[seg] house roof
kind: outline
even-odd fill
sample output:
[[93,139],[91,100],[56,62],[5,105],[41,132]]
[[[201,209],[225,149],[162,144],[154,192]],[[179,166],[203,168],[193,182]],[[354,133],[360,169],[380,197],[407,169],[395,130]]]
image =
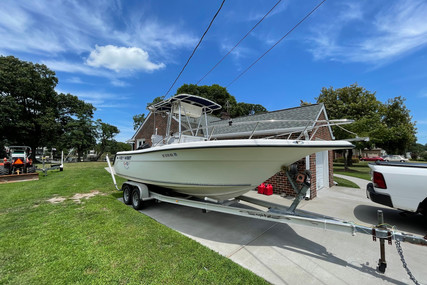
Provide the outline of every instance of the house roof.
[[[323,111],[324,113],[326,121],[328,119],[324,105],[322,104],[316,104],[279,110],[260,114],[235,118],[231,119],[232,123],[230,127],[228,120],[221,120],[211,115],[207,116],[209,126],[214,127],[212,138],[230,138],[249,137],[256,126],[256,132],[255,130],[254,135],[277,135],[292,132],[300,132],[306,129],[309,131],[313,129],[316,123]],[[142,128],[145,123],[150,117],[152,113],[150,112],[143,124],[137,130],[131,140],[135,139],[136,135]],[[260,122],[257,127],[257,121],[269,121],[267,122]],[[332,131],[330,127],[328,127],[332,136]],[[205,123],[203,119],[202,126]],[[212,128],[210,128],[210,132],[212,132]]]
[[[212,137],[217,138],[245,137],[251,135],[256,126],[256,129],[253,135],[277,135],[283,133],[296,132],[300,132],[307,128],[307,130],[311,130],[316,124],[316,120],[320,117],[321,113],[325,109],[323,104],[314,104],[305,106],[279,110],[255,115],[240,117],[231,119],[232,123],[230,127],[227,121],[222,120],[218,120],[210,122],[210,126],[215,126]],[[325,119],[327,119],[326,111],[325,113]],[[269,122],[258,122],[260,121],[267,121]]]

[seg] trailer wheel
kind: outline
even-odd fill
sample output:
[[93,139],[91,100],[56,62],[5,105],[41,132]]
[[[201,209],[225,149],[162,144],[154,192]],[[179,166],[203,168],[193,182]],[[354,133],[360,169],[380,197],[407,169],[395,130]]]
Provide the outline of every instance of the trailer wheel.
[[35,167],[33,166],[31,166],[27,168],[27,173],[35,173],[36,171]]
[[130,205],[132,202],[132,187],[130,185],[126,184],[124,184],[122,188],[123,190],[123,200],[126,205]]
[[139,210],[142,209],[142,203],[143,203],[141,199],[140,198],[139,190],[136,188],[135,188],[132,193],[132,205],[135,210]]

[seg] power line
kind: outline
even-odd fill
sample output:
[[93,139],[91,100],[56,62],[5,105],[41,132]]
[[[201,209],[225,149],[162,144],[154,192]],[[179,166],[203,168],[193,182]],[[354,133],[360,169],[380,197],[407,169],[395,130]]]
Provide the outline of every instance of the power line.
[[195,48],[180,72],[175,80],[168,90],[165,95],[163,95],[162,99],[164,99],[168,94],[181,75],[191,59],[195,53],[198,47],[201,43],[204,37],[210,28],[213,22],[219,13],[222,8],[224,3],[225,3],[225,0],[223,0],[219,8],[215,14],[206,30],[203,34]]
[[227,88],[231,85],[236,81],[251,68],[263,57],[269,52],[286,37],[303,22],[313,13],[327,0],[324,0],[320,3],[312,10],[301,20],[290,30],[280,39],[270,48],[256,60],[247,68],[228,84],[226,87]]
[[229,50],[227,54],[223,56],[223,58],[216,63],[198,82],[195,84],[197,85],[209,74],[228,56],[249,34],[268,16],[282,0],[279,0],[255,25],[248,31],[244,37],[240,39],[238,43],[230,50]]

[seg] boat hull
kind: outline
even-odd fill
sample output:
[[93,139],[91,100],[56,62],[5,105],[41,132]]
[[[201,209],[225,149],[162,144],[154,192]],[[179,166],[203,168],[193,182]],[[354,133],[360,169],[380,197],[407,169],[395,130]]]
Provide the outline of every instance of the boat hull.
[[279,171],[282,166],[287,166],[306,156],[319,151],[334,149],[350,148],[351,144],[343,142],[292,141],[280,140],[230,140],[226,141],[214,141],[177,144],[151,148],[137,151],[121,152],[117,154],[114,166],[116,174],[127,179],[144,183],[172,189],[177,192],[203,198],[206,197],[218,200],[224,200],[239,196],[253,189]]

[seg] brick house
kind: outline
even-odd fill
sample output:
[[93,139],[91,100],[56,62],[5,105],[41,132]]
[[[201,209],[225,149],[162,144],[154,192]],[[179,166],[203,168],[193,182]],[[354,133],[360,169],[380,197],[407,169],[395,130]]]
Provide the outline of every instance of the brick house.
[[[323,104],[314,104],[312,105],[304,106],[286,109],[248,116],[224,120],[212,116],[208,116],[209,126],[215,126],[211,135],[211,139],[239,139],[252,137],[253,138],[263,138],[270,137],[289,139],[333,140],[334,137],[330,126],[317,127],[322,123],[316,121],[328,120],[326,110]],[[317,192],[324,188],[330,188],[333,184],[333,151],[325,151],[312,154],[297,162],[298,168],[302,171],[306,169],[311,171],[311,186],[309,198],[316,198]],[[165,135],[166,129],[166,118],[158,114],[150,113],[144,122],[137,130],[132,138],[128,141],[134,150],[141,147],[145,144],[152,145],[151,138],[152,134]],[[280,171],[265,182],[273,185],[273,189],[275,194],[295,195],[284,171]],[[172,130],[176,130],[179,127],[177,121],[172,121]],[[264,121],[261,123],[256,123],[260,121]]]

